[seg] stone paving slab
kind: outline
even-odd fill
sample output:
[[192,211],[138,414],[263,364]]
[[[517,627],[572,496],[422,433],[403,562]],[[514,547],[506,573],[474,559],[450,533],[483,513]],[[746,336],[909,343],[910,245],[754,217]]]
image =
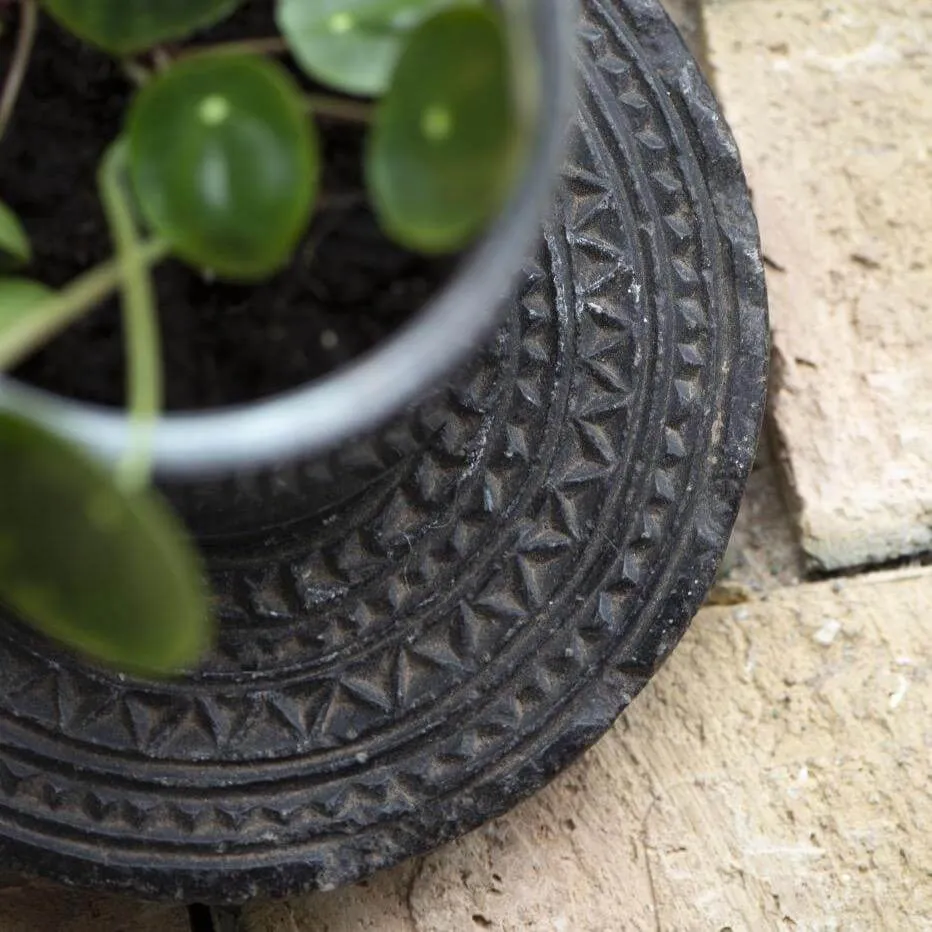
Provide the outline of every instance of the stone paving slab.
[[625,932],[629,930],[893,929],[904,932],[932,929],[932,689],[932,571],[919,569],[780,590],[764,600],[734,607],[704,609],[671,660],[605,739],[543,792],[500,820],[435,854],[343,891],[277,904],[253,904],[244,915],[243,932],[468,932],[472,930],[565,930],[569,932]]
[[932,549],[932,143],[932,0],[705,0],[704,31],[710,71],[743,155],[761,225],[767,259],[774,331],[773,416],[785,457],[786,474],[796,499],[802,544],[817,567],[834,569],[884,561]]

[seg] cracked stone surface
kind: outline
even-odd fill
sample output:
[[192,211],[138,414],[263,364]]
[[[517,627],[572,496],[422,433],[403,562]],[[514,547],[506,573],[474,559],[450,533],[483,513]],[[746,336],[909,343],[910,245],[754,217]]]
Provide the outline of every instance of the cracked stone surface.
[[784,454],[786,479],[794,495],[802,544],[815,568],[834,570],[890,560],[932,550],[932,307],[932,275],[928,231],[932,223],[932,55],[932,0],[708,0],[704,7],[704,30],[714,83],[739,144],[755,200],[769,271],[774,351],[771,391],[774,420]]
[[616,932],[664,929],[929,929],[932,925],[932,788],[929,784],[932,708],[932,570],[918,569],[778,590],[768,598],[740,606],[704,609],[667,665],[608,736],[542,793],[507,816],[423,860],[375,877],[366,885],[286,903],[252,905],[244,915],[243,932],[459,932],[470,929]]

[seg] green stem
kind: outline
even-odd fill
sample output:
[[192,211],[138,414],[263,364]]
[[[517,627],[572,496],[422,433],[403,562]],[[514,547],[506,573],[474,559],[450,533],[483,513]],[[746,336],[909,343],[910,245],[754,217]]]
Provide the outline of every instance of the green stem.
[[143,87],[148,83],[152,76],[151,71],[142,64],[136,59],[129,58],[123,60],[121,64],[125,76],[134,84],[138,87]]
[[0,102],[0,137],[1,139],[12,116],[27,70],[37,30],[38,12],[36,0],[22,0],[21,7],[19,31],[13,58],[7,74]]
[[121,138],[109,148],[102,161],[98,177],[99,188],[121,271],[121,287],[127,362],[127,405],[131,429],[130,443],[118,468],[118,479],[125,490],[132,492],[139,491],[149,483],[151,472],[151,450],[154,425],[163,405],[163,380],[160,336],[157,317],[155,292],[149,267],[142,252],[130,196],[125,187],[125,171],[128,159],[126,142]]
[[[29,315],[15,326],[4,331],[0,357],[0,372],[9,370],[67,326],[99,304],[119,287],[123,275],[120,264],[115,260],[110,260],[81,275],[67,286],[30,310]],[[140,259],[148,267],[167,257],[169,250],[166,243],[154,239],[140,246]]]
[[319,94],[308,94],[304,98],[308,109],[316,115],[349,122],[362,123],[369,123],[373,120],[375,113],[375,106],[371,103],[335,96]]

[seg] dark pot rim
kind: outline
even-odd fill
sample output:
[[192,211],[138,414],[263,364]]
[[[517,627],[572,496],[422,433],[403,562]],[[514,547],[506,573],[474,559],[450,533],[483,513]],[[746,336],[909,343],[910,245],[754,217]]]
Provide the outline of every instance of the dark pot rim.
[[[498,221],[452,276],[448,283],[410,322],[369,353],[326,376],[294,390],[247,404],[200,412],[164,415],[155,429],[153,441],[155,468],[161,475],[210,474],[254,468],[302,454],[317,454],[379,424],[423,393],[463,360],[498,320],[508,287],[520,271],[527,249],[533,241],[556,174],[574,94],[574,31],[577,9],[573,0],[531,0],[526,7],[534,29],[540,64],[541,116],[531,158],[519,188]],[[82,445],[108,462],[120,458],[130,432],[123,412],[64,398],[0,375],[0,409],[27,416]]]

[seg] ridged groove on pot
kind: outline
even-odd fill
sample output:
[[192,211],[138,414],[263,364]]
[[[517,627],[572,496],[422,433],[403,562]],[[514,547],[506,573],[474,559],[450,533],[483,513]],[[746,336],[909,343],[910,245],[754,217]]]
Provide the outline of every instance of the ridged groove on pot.
[[[376,483],[338,508],[265,534],[215,541],[207,548],[224,628],[216,655],[200,675],[172,685],[135,682],[92,671],[11,625],[0,626],[0,662],[8,681],[0,700],[0,861],[75,882],[158,897],[229,900],[344,884],[456,836],[525,798],[604,732],[673,648],[714,577],[753,457],[763,409],[768,349],[764,283],[756,228],[736,151],[711,94],[656,0],[586,0],[581,31],[582,96],[551,219],[505,323],[461,380],[383,429],[374,445]],[[418,453],[381,472],[379,444]]]

